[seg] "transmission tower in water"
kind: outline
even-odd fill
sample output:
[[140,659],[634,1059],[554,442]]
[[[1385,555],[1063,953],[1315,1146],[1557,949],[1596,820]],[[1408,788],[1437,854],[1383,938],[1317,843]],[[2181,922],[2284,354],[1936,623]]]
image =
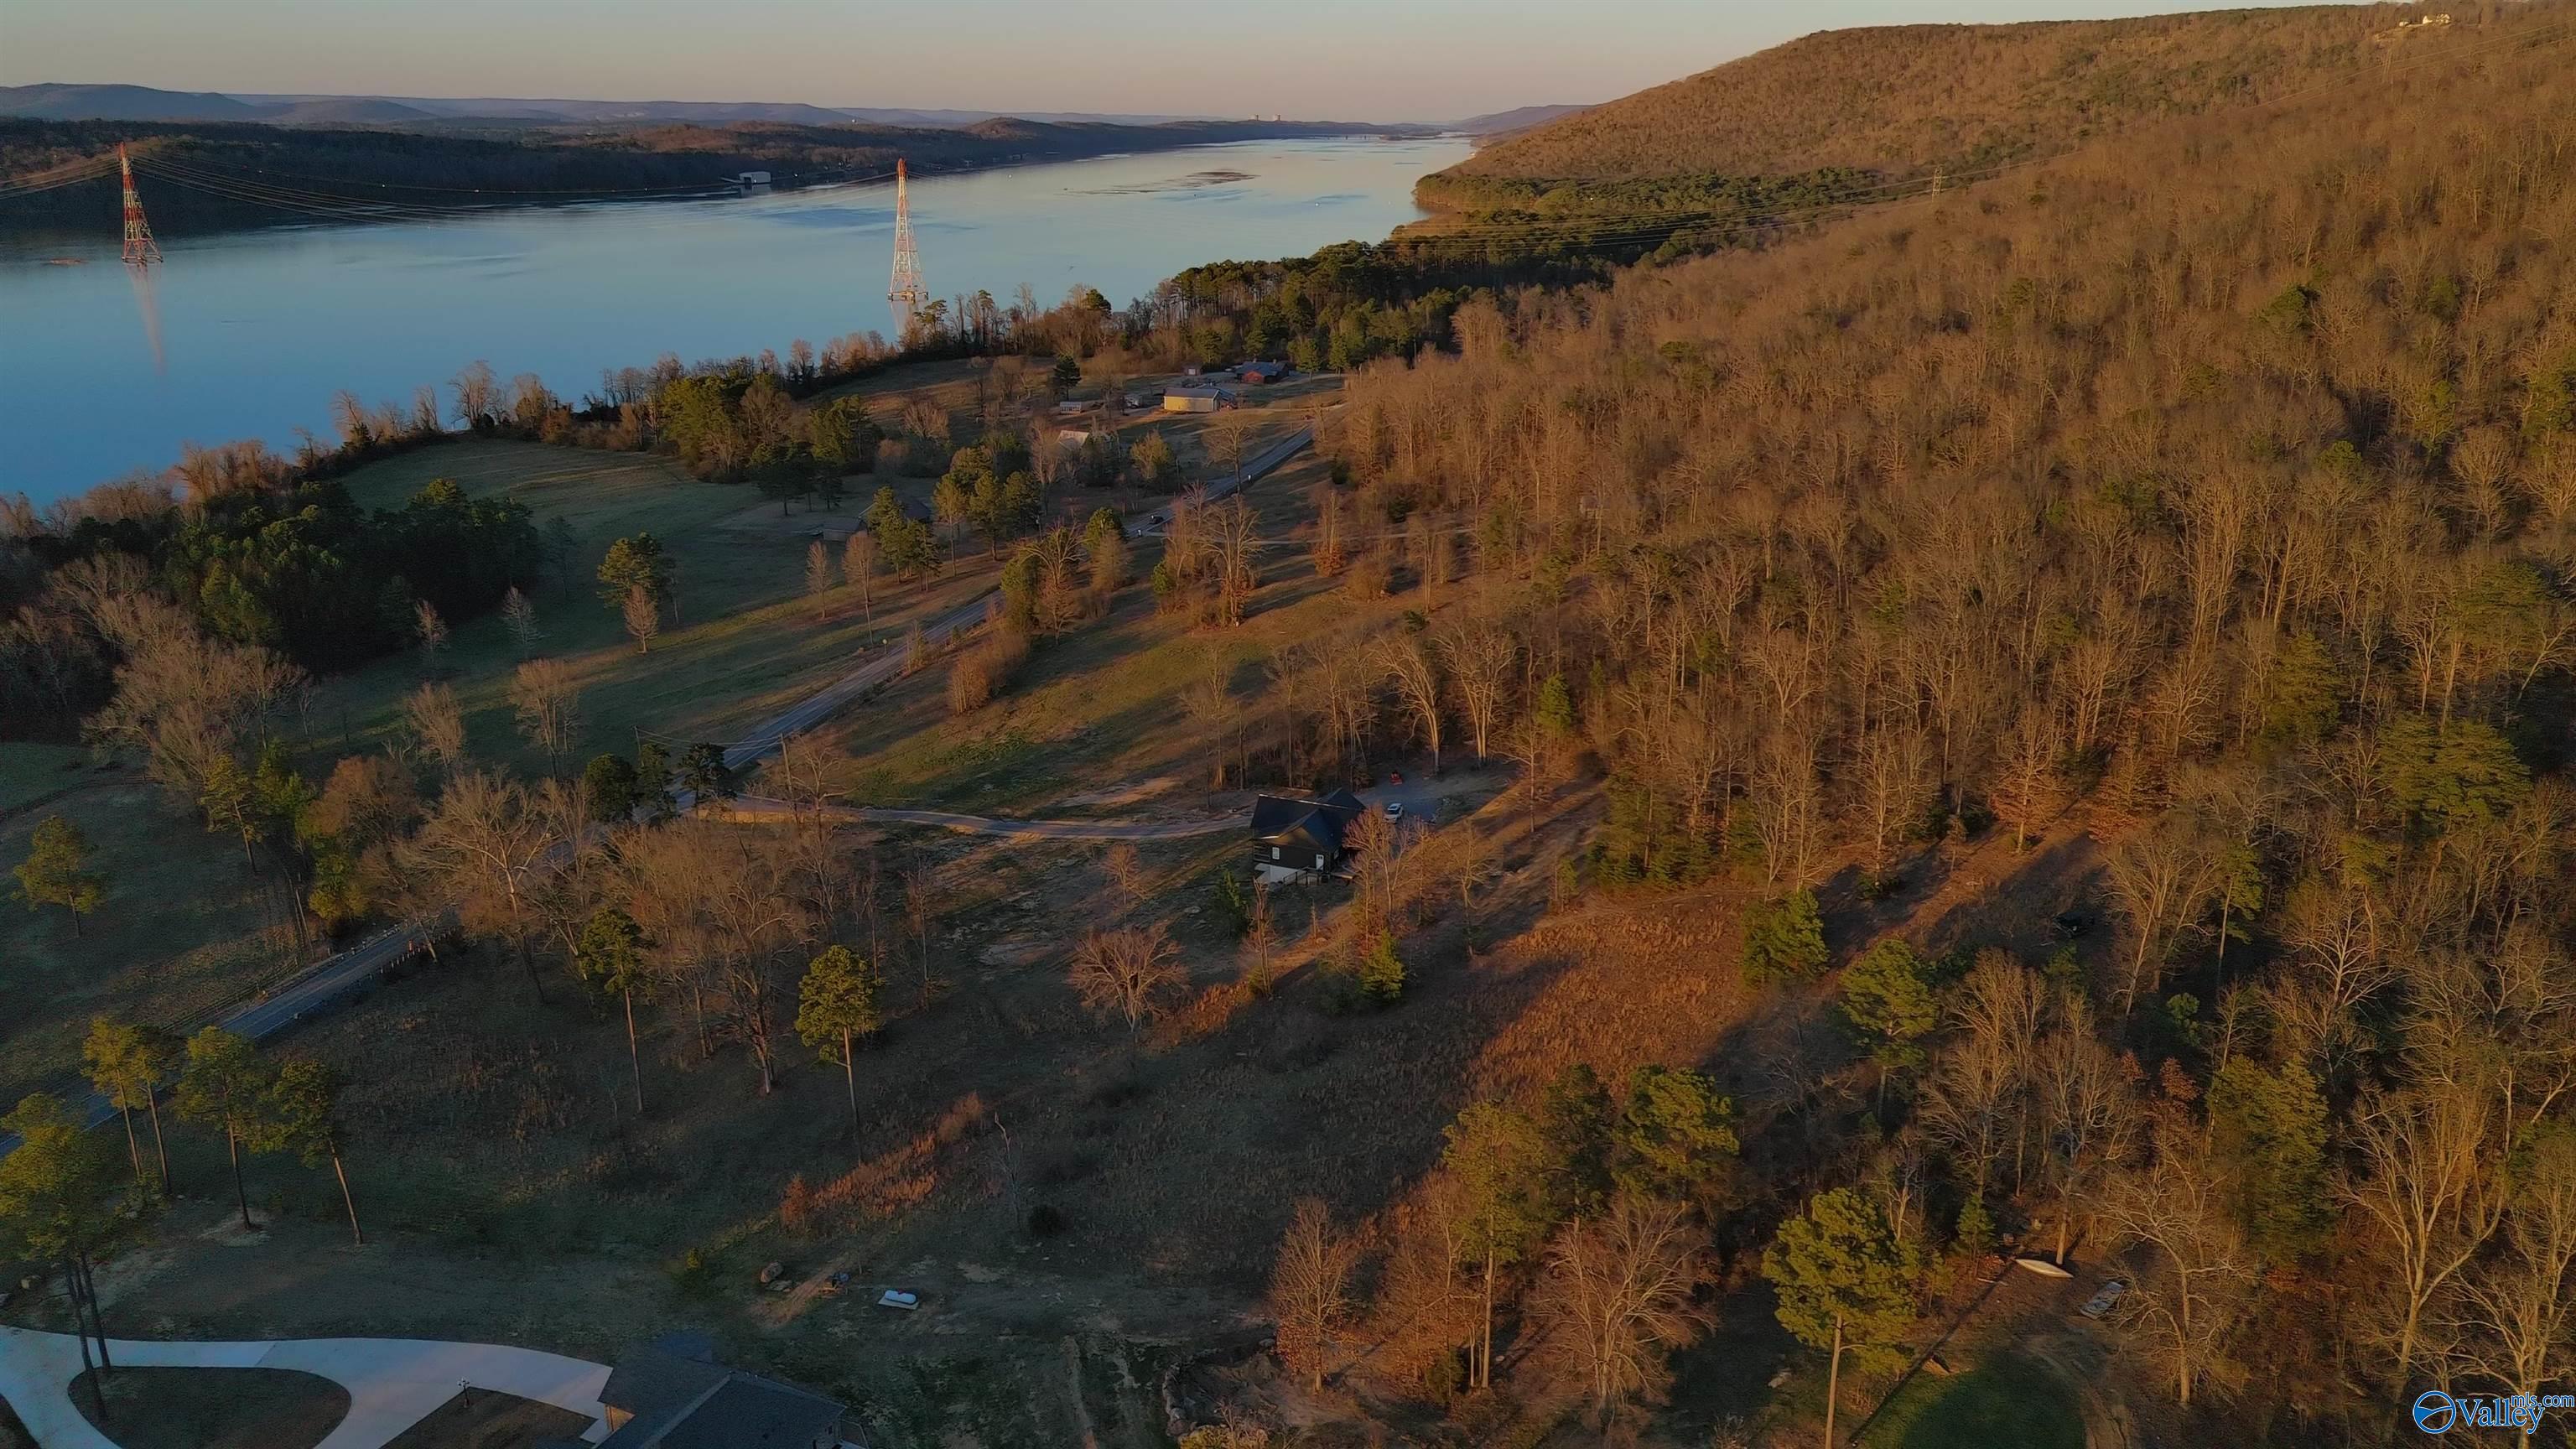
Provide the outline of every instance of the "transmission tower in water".
[[118,149],[121,176],[124,236],[123,243],[123,260],[130,265],[141,267],[163,260],[153,236],[135,185],[132,169],[124,144],[120,143]]
[[909,214],[906,166],[899,158],[897,178],[897,200],[892,278],[888,298],[894,309],[894,319],[899,338],[909,333],[911,324],[930,297],[923,285],[919,254]]

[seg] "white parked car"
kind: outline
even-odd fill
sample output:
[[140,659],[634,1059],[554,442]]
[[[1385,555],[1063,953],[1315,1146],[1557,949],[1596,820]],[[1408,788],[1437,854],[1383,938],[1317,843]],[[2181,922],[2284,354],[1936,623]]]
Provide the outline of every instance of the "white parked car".
[[1402,801],[1388,801],[1384,807],[1385,817],[1391,821],[1397,821],[1403,819],[1405,812],[1405,807]]

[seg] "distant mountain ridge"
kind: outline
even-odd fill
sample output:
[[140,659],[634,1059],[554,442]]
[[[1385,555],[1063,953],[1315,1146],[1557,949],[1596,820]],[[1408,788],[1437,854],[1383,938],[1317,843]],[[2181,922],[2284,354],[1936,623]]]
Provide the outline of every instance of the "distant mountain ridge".
[[828,107],[792,102],[607,101],[533,98],[430,98],[401,96],[187,92],[121,84],[39,83],[0,87],[0,117],[54,120],[238,121],[290,125],[396,125],[478,121],[508,121],[542,124],[778,123],[804,125],[867,124],[956,129],[1004,117],[1044,122],[1147,125],[1236,118],[1187,115],[849,107]]

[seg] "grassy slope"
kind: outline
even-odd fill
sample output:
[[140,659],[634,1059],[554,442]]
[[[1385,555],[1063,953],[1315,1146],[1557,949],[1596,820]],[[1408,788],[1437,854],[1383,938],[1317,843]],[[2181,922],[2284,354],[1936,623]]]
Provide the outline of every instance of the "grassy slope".
[[[1263,657],[1273,648],[1328,632],[1352,612],[1348,599],[1313,580],[1302,551],[1291,548],[1264,549],[1265,609],[1231,634],[1207,634],[1155,609],[1149,591],[1131,586],[1110,615],[1040,647],[996,704],[965,718],[948,716],[940,671],[928,671],[889,690],[876,707],[847,717],[825,736],[827,750],[845,757],[835,778],[854,798],[868,804],[952,808],[1001,814],[1026,813],[1045,803],[1050,814],[1095,814],[1086,798],[1103,785],[1166,781],[1191,788],[1209,783],[1204,754],[1208,729],[1188,716],[1182,695],[1212,667],[1222,669],[1239,697],[1251,692]],[[1308,453],[1267,478],[1250,495],[1267,536],[1278,536],[1311,514],[1306,492],[1324,475],[1323,463]],[[1130,565],[1142,577],[1158,556],[1150,542],[1138,543]],[[1284,418],[1265,422],[1266,430],[1288,426]],[[1169,429],[1178,450],[1186,434]],[[1124,802],[1105,813],[1129,813]]]
[[[2137,121],[2245,104],[2356,71],[2385,55],[2369,38],[2415,12],[2412,7],[2379,5],[2220,12],[2114,21],[1884,27],[1819,33],[1534,129],[1481,151],[1441,177],[1628,180],[1696,174],[1779,175],[1841,165],[1906,175],[1937,163],[1955,167],[2042,152]],[[2407,38],[2409,47],[2472,44],[2478,32],[2458,25],[2443,34]]]
[[[582,543],[570,579],[549,585],[536,598],[545,635],[538,652],[570,661],[583,685],[584,755],[604,749],[631,752],[639,728],[683,739],[730,740],[807,692],[864,649],[898,637],[925,600],[937,605],[963,596],[981,583],[980,559],[951,570],[928,593],[879,579],[872,620],[864,617],[855,591],[839,587],[817,607],[803,596],[805,555],[815,529],[823,529],[834,561],[857,499],[835,515],[780,510],[748,489],[701,484],[658,457],[576,451],[511,442],[473,442],[432,449],[368,467],[350,478],[354,492],[368,506],[393,506],[435,476],[452,478],[474,494],[505,492],[529,505],[540,519],[561,515],[578,531]],[[469,742],[478,757],[536,772],[548,763],[518,737],[506,690],[519,650],[498,614],[460,624],[439,669],[467,712]],[[611,540],[645,530],[662,539],[677,563],[679,618],[640,654],[590,583]],[[405,656],[382,660],[322,685],[311,719],[319,743],[360,749],[398,731],[402,698],[423,682],[423,661]]]
[[1867,1449],[1978,1449],[2007,1444],[2030,1449],[2082,1449],[2086,1442],[2084,1424],[2068,1386],[2047,1366],[2006,1351],[1949,1378],[1918,1376],[1888,1405],[1863,1442]]

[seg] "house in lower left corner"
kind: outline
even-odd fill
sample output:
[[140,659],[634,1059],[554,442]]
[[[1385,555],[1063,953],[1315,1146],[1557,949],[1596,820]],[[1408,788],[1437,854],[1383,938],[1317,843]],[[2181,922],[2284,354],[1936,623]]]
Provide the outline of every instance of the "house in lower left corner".
[[695,1333],[671,1333],[630,1352],[615,1365],[601,1393],[610,1432],[596,1449],[864,1449],[845,1407],[834,1399],[717,1363],[710,1340]]

